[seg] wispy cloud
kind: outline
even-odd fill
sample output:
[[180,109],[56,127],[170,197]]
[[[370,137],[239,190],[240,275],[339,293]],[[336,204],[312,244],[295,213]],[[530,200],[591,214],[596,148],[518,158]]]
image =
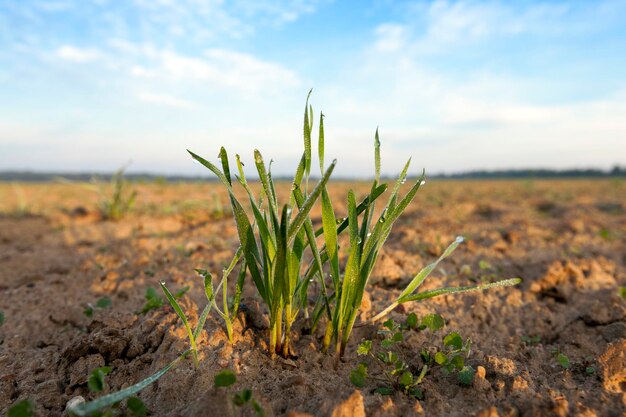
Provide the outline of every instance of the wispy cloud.
[[60,58],[64,60],[80,63],[91,62],[102,58],[102,54],[99,50],[88,48],[79,48],[72,46],[66,45],[61,47],[56,50],[56,55]]
[[137,95],[139,100],[144,102],[149,103],[168,106],[178,108],[187,108],[187,109],[195,107],[193,103],[189,101],[175,97],[167,95],[148,92],[142,92]]

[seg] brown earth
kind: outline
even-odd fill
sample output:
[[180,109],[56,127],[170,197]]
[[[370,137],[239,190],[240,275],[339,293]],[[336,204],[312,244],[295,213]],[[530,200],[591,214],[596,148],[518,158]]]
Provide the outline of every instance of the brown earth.
[[[626,285],[626,183],[617,180],[537,181],[429,181],[393,230],[372,277],[362,320],[383,309],[421,267],[432,261],[457,234],[468,240],[432,274],[424,289],[459,285],[518,276],[525,280],[519,287],[443,297],[402,306],[390,315],[401,322],[410,311],[420,316],[434,312],[444,315],[448,331],[455,330],[474,341],[469,363],[478,370],[472,386],[463,387],[439,368],[429,372],[421,386],[426,397],[419,401],[400,392],[388,397],[373,392],[377,385],[371,380],[359,391],[350,383],[349,373],[360,360],[354,350],[362,338],[377,338],[375,325],[356,328],[344,360],[335,367],[334,358],[319,352],[321,334],[296,336],[297,358],[272,360],[267,356],[263,312],[248,281],[244,296],[246,315],[236,322],[235,345],[228,344],[221,320],[211,314],[200,342],[200,364],[197,370],[189,359],[139,394],[154,416],[227,416],[240,414],[229,397],[242,388],[250,388],[268,415],[361,416],[625,416],[626,409],[626,304],[618,289]],[[85,383],[91,370],[106,364],[114,369],[106,379],[110,392],[129,386],[159,370],[187,348],[186,333],[172,309],[166,306],[139,316],[146,289],[164,279],[172,290],[192,287],[181,302],[193,325],[205,301],[200,279],[193,268],[205,268],[217,274],[230,259],[237,245],[233,219],[229,216],[224,193],[217,184],[140,184],[136,208],[119,222],[101,221],[96,211],[98,195],[85,186],[61,184],[23,185],[0,184],[0,307],[6,318],[0,329],[0,413],[22,398],[34,401],[38,416],[62,416],[67,402],[78,395],[93,399]],[[419,351],[430,335],[412,330],[400,347],[410,366],[419,366]],[[234,369],[239,379],[232,388],[214,389],[213,376],[224,368]],[[364,196],[367,184],[341,183],[330,189],[334,202],[345,201],[346,189],[353,187]],[[84,315],[85,306],[106,295],[112,299],[112,307],[97,309],[91,319]],[[554,357],[560,351],[570,359],[570,369],[563,369]]]

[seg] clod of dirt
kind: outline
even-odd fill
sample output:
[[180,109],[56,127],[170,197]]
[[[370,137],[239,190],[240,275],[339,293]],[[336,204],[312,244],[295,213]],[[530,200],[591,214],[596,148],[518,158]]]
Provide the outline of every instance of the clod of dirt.
[[396,258],[383,251],[380,256],[380,258],[373,269],[370,281],[375,285],[381,285],[385,287],[392,287],[397,285],[406,275]]
[[480,391],[487,391],[491,389],[491,384],[486,378],[486,369],[482,366],[478,366],[475,373],[473,383],[474,388]]
[[500,417],[497,408],[492,406],[479,412],[476,416],[477,417]]
[[172,414],[175,415],[184,415],[190,417],[217,416],[230,417],[235,417],[237,414],[234,405],[222,391],[213,390],[206,393],[180,410]]
[[259,330],[265,330],[269,328],[269,318],[260,304],[258,300],[251,298],[246,298],[241,301],[240,310],[244,313],[246,321],[247,326]]
[[72,387],[87,383],[87,380],[91,371],[105,365],[105,361],[102,355],[98,354],[93,354],[78,359],[71,367],[69,373],[69,386]]
[[602,369],[603,386],[609,391],[618,393],[622,393],[626,391],[626,339],[623,339],[617,343],[609,344],[605,352],[601,355],[599,359]]
[[335,407],[332,412],[331,417],[365,417],[365,413],[364,402],[363,397],[360,391],[355,390],[351,396],[347,399]]

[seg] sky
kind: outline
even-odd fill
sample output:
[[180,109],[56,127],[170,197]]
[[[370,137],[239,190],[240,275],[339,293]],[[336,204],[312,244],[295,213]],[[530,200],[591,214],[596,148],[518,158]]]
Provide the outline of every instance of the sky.
[[239,152],[244,162],[253,162],[253,150],[258,147],[277,175],[291,174],[302,154],[302,118],[307,92],[313,87],[311,99],[317,126],[320,112],[324,113],[327,161],[337,157],[336,175],[365,178],[373,175],[373,143],[376,127],[380,131],[383,174],[398,174],[407,158],[412,156],[411,173],[451,173],[480,169],[549,168],[607,168],[626,164],[626,0],[542,1],[430,1],[232,0],[0,0],[0,169],[69,172],[110,172],[132,160],[129,171],[161,174],[208,175],[204,168],[193,164],[185,148],[215,161],[222,144],[233,155]]

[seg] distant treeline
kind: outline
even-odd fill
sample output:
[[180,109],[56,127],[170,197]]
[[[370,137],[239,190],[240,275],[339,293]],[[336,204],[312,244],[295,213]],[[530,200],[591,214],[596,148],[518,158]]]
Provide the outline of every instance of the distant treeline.
[[568,169],[564,170],[542,169],[526,169],[504,170],[496,170],[492,171],[484,170],[471,171],[453,174],[438,174],[431,177],[435,178],[466,179],[517,179],[534,178],[595,178],[622,177],[626,176],[626,168],[616,166],[610,170],[588,169]]
[[[542,169],[525,169],[503,170],[481,170],[450,174],[441,174],[427,175],[431,178],[446,179],[493,179],[562,178],[595,178],[626,177],[626,168],[616,166],[610,170],[590,169],[570,169],[564,170]],[[54,173],[23,171],[0,171],[0,181],[5,182],[17,181],[22,182],[88,182],[94,179],[101,181],[109,181],[113,173]],[[216,179],[205,176],[160,175],[145,173],[128,173],[124,176],[129,180],[136,182],[200,182],[215,181]],[[348,181],[351,178],[340,178]],[[283,179],[278,176],[277,180]]]

